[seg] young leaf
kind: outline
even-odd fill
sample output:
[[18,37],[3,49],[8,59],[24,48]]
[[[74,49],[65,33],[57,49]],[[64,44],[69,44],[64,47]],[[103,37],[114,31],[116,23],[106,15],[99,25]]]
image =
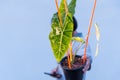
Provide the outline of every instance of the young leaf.
[[79,37],[73,37],[72,39],[73,41],[77,41],[83,43],[85,43],[84,39],[83,39]]

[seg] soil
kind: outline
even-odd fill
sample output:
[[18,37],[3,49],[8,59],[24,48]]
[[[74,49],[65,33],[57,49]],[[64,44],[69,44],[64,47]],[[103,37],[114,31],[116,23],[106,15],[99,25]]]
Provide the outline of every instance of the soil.
[[[73,64],[71,64],[72,69],[74,69],[79,68],[83,66],[83,59],[77,56],[76,56],[74,60]],[[68,66],[68,60],[66,59],[64,59],[62,63],[62,67],[68,69],[69,69]]]

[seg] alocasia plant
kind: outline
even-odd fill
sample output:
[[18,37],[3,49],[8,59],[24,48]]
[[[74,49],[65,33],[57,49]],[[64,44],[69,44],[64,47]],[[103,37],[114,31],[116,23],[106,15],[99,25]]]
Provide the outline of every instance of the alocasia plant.
[[54,14],[52,18],[52,24],[51,28],[52,26],[52,31],[50,32],[49,37],[51,44],[52,49],[55,57],[58,62],[60,62],[63,57],[64,56],[66,52],[69,47],[69,44],[72,38],[73,26],[73,16],[75,12],[76,0],[71,0],[70,4],[66,7],[68,7],[68,14],[66,15],[65,9],[64,0],[62,0],[60,6],[59,10],[60,10],[61,15],[60,16],[62,20],[62,24],[61,26],[60,21],[57,13]]

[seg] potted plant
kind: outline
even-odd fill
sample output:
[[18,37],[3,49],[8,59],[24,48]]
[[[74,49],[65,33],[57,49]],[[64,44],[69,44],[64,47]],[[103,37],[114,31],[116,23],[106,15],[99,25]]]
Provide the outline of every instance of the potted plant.
[[[51,44],[52,50],[56,59],[58,63],[60,63],[63,69],[66,79],[67,80],[82,80],[83,76],[83,74],[82,70],[85,64],[86,60],[86,50],[88,42],[88,39],[90,34],[90,30],[92,22],[92,20],[95,8],[96,5],[95,4],[93,10],[92,12],[92,16],[90,20],[90,25],[88,30],[88,34],[86,39],[85,42],[82,38],[78,37],[72,37],[73,27],[73,16],[75,12],[76,0],[71,0],[71,1],[68,5],[66,1],[67,0],[61,0],[60,7],[59,9],[58,5],[57,0],[55,0],[57,11],[58,12],[54,14],[52,18],[52,27],[51,25],[52,30],[49,35],[49,39]],[[83,59],[82,57],[77,55],[77,52],[79,49],[83,44],[85,44],[84,55]],[[72,50],[73,45],[74,47],[74,42],[76,42],[76,41],[80,43],[73,54]],[[64,57],[65,53],[68,56]],[[96,4],[96,0],[95,1]]]

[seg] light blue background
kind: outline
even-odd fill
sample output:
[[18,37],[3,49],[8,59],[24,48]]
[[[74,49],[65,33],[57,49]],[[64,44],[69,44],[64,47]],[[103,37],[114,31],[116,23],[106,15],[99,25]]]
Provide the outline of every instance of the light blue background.
[[[56,65],[56,61],[53,55],[48,37],[50,30],[51,30],[50,25],[52,14],[57,11],[56,10],[54,0],[0,0],[0,80],[55,80],[55,79],[43,74],[45,72],[51,72],[51,71]],[[91,71],[87,73],[87,77],[86,80],[120,80],[119,73],[120,75],[120,46],[119,48],[120,42],[120,35],[119,37],[120,31],[120,1],[118,0],[98,0],[97,7],[95,13],[93,24],[97,22],[99,25],[100,30],[101,34],[100,43],[99,53],[98,57],[93,59],[93,62]],[[84,36],[86,35],[89,23],[89,19],[91,14],[91,10],[93,5],[93,0],[77,0],[76,14],[75,15],[78,21],[79,26],[78,30],[79,32],[83,32]],[[94,57],[96,43],[94,24],[91,31],[91,33],[90,40],[89,40],[92,50],[93,55]]]

